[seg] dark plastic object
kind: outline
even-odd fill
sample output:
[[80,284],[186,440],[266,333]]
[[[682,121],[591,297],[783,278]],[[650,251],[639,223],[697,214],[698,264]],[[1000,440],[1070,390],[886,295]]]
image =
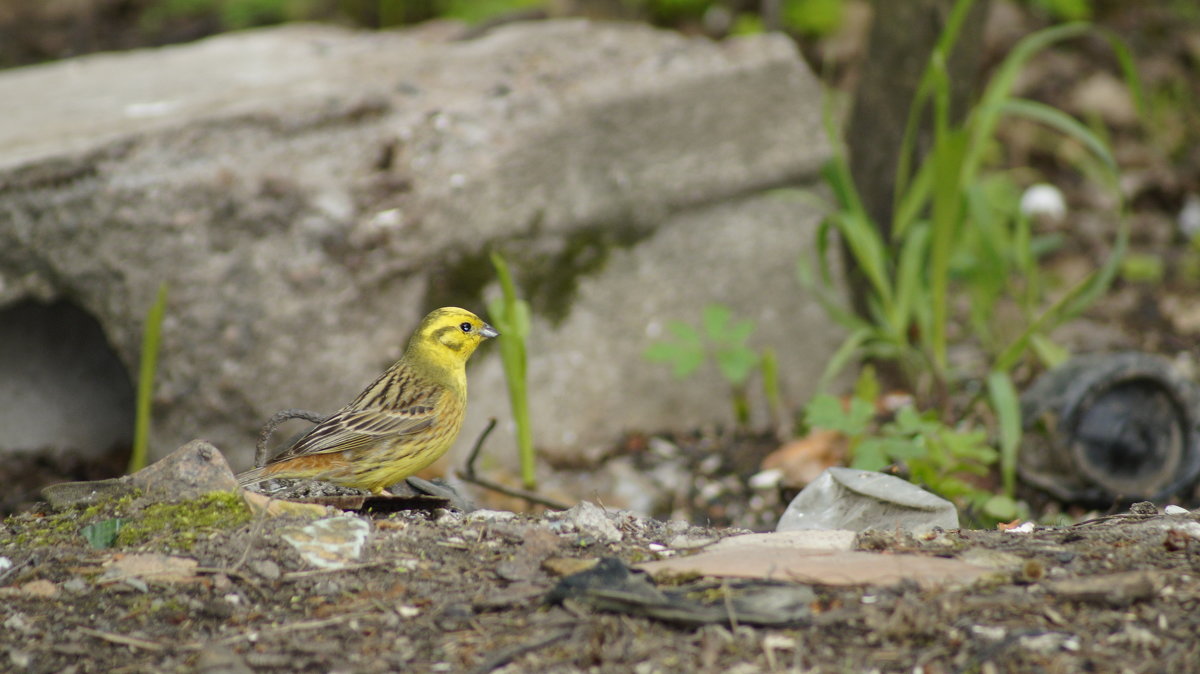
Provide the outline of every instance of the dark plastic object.
[[1200,429],[1196,423],[1200,407],[1200,389],[1166,358],[1138,352],[1078,356],[1042,376],[1021,398],[1026,437],[1017,463],[1021,479],[1067,502],[1103,507],[1119,502],[1164,499],[1193,485],[1200,474]]

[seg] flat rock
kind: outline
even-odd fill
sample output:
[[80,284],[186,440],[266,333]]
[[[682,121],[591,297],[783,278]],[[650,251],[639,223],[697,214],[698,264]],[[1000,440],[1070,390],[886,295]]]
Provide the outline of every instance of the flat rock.
[[970,584],[988,574],[991,570],[956,560],[912,554],[882,554],[856,551],[807,549],[775,545],[752,541],[739,545],[735,544],[739,537],[734,537],[724,549],[706,551],[687,557],[667,559],[641,564],[636,567],[655,575],[698,575],[799,582],[823,585],[858,585],[887,586],[909,581],[924,587]]

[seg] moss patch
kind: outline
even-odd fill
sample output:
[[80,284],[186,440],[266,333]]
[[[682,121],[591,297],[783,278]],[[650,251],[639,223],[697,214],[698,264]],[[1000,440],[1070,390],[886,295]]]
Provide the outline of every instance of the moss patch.
[[221,530],[237,527],[250,521],[251,513],[239,496],[229,492],[213,492],[196,499],[178,503],[155,503],[147,506],[122,527],[116,537],[116,546],[123,547],[147,544],[185,550],[191,549],[199,538]]
[[0,534],[0,546],[43,547],[66,545],[81,545],[87,544],[81,532],[84,527],[97,522],[115,517],[129,510],[133,501],[141,495],[135,491],[119,498],[99,502],[84,509],[71,508],[45,515],[30,513],[17,514],[5,519],[3,530]]
[[72,508],[46,515],[24,513],[7,518],[0,533],[0,546],[37,547],[88,545],[83,530],[88,526],[116,518],[123,520],[112,547],[124,547],[150,544],[175,549],[190,549],[200,537],[222,530],[239,526],[250,520],[251,513],[237,494],[226,492],[213,492],[194,500],[175,503],[154,503],[138,508],[140,494],[136,492],[117,499],[100,502],[84,509]]
[[445,265],[432,274],[425,300],[426,306],[481,306],[483,302],[483,289],[497,278],[487,255],[492,248],[499,250],[510,263],[520,294],[529,301],[533,312],[557,324],[568,316],[581,279],[601,271],[615,250],[630,248],[651,235],[651,229],[630,224],[611,223],[580,229],[558,238],[558,244],[535,243],[535,237],[554,240],[546,234],[539,235],[535,224],[532,234],[496,244],[482,251],[464,252],[449,256]]

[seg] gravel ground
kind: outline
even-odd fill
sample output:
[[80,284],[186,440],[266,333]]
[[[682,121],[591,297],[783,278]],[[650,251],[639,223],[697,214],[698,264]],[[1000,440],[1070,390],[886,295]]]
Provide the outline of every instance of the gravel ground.
[[[788,627],[756,628],[727,613],[709,624],[683,626],[631,612],[605,612],[583,598],[545,601],[561,578],[605,557],[632,563],[691,553],[691,546],[743,532],[589,509],[533,517],[489,510],[468,514],[445,510],[340,518],[365,541],[359,557],[337,570],[315,567],[286,540],[313,520],[297,516],[257,517],[227,529],[205,529],[187,549],[170,530],[137,545],[97,550],[72,531],[87,523],[83,512],[67,518],[67,543],[36,545],[27,534],[53,519],[35,511],[9,518],[0,532],[0,553],[12,563],[0,580],[0,669],[34,672],[295,672],[304,671],[549,672],[970,671],[1200,671],[1200,513],[1118,515],[1072,526],[1024,532],[954,530],[918,537],[886,533],[860,534],[855,546],[882,555],[904,552],[962,559],[993,570],[971,586],[930,588],[903,582],[892,587],[811,586],[811,598]],[[705,601],[796,589],[797,583],[725,582],[696,577],[674,579],[660,588]],[[95,522],[111,515],[138,517],[135,512],[88,513]]]

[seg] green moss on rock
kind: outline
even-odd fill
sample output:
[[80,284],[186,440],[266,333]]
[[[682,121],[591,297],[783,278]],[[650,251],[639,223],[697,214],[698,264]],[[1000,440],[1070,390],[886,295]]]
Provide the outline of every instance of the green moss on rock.
[[147,506],[134,516],[117,534],[116,543],[118,547],[136,546],[146,544],[186,550],[191,549],[201,537],[222,530],[240,526],[250,520],[251,514],[239,495],[228,492],[213,492],[196,499],[177,503],[155,503]]

